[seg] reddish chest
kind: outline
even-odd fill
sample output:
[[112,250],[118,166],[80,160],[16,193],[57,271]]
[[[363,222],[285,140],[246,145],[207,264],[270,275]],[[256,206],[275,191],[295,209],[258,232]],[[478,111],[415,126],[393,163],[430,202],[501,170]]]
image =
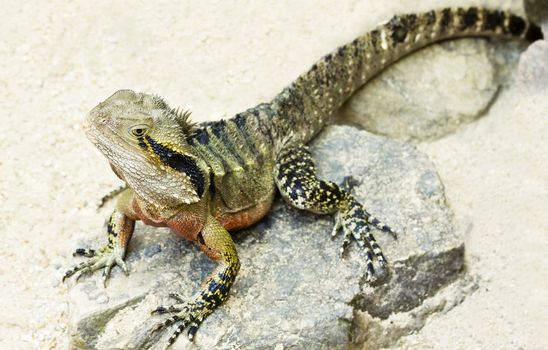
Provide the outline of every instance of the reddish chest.
[[180,235],[189,240],[196,241],[198,234],[202,231],[204,224],[204,220],[196,216],[192,215],[187,215],[183,214],[178,216],[171,219],[167,222],[167,226]]
[[195,208],[188,208],[191,210],[178,210],[172,215],[167,215],[168,213],[163,213],[147,210],[136,200],[133,200],[132,207],[136,216],[147,225],[158,227],[168,227],[185,238],[194,241],[196,241],[198,233],[202,230],[205,219],[205,215],[197,215]]
[[268,199],[250,208],[234,213],[230,213],[225,211],[220,208],[216,209],[214,214],[219,223],[228,230],[236,230],[245,228],[250,226],[262,219],[270,209],[272,204],[273,198],[268,198]]

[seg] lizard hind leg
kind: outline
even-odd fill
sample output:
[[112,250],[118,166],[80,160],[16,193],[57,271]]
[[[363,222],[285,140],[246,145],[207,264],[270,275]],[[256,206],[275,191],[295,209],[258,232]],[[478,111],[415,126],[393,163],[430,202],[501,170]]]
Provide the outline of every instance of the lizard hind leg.
[[[299,144],[283,147],[277,156],[274,175],[276,184],[283,198],[292,205],[298,208],[320,214],[336,214],[336,221],[331,237],[335,237],[341,228],[345,234],[341,248],[341,256],[352,239],[363,249],[367,268],[366,280],[371,281],[375,280],[377,275],[383,275],[386,270],[386,259],[369,228],[374,227],[395,236],[394,232],[379,220],[371,216],[365,209],[351,194],[332,182],[320,180],[316,176],[316,168],[310,152],[306,146]],[[375,259],[377,263],[377,274],[373,263]]]

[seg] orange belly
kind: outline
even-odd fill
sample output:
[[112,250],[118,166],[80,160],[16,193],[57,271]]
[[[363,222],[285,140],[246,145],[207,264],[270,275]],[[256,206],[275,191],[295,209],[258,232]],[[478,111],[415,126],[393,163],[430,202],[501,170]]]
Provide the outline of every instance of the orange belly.
[[220,208],[215,211],[215,218],[228,230],[236,230],[245,228],[250,226],[262,219],[269,211],[272,205],[274,196],[269,196],[270,198],[250,208],[233,213],[227,212]]
[[[132,218],[136,220],[142,220],[145,224],[158,227],[170,227],[171,229],[189,240],[196,241],[198,233],[202,230],[207,214],[207,206],[199,203],[192,205],[192,209],[180,212],[168,219],[164,219],[160,217],[156,217],[149,212],[145,212],[136,199],[131,202],[131,208],[133,212]],[[214,210],[214,215],[221,225],[228,230],[236,230],[245,228],[250,226],[262,219],[270,209],[273,202],[274,196],[268,196],[268,198],[249,208],[235,212],[229,212],[223,205],[217,205]]]

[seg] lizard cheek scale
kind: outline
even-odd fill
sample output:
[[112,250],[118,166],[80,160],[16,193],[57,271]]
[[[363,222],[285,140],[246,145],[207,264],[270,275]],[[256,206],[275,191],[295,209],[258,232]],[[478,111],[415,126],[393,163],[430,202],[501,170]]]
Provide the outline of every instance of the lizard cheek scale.
[[355,91],[390,64],[411,53],[435,42],[462,37],[495,37],[533,41],[543,37],[539,27],[525,19],[506,11],[471,8],[448,8],[415,14],[397,15],[373,30],[338,48],[323,57],[271,100],[239,113],[231,119],[195,124],[190,121],[188,112],[172,108],[158,96],[126,90],[117,91],[90,111],[84,123],[86,134],[108,160],[113,170],[125,185],[107,195],[102,202],[116,197],[116,205],[106,228],[107,244],[99,249],[78,248],[74,254],[88,259],[65,272],[63,280],[102,270],[105,285],[113,267],[119,265],[127,274],[129,269],[124,260],[136,221],[141,219],[145,224],[167,227],[197,244],[206,255],[218,264],[190,299],[186,300],[178,293],[169,294],[175,301],[174,305],[157,307],[152,314],[169,315],[151,331],[158,331],[172,325],[176,327],[164,346],[169,347],[186,328],[189,339],[193,340],[199,327],[210,314],[227,300],[240,268],[240,263],[235,245],[228,231],[248,227],[258,221],[269,211],[277,191],[293,207],[322,215],[335,215],[335,222],[332,237],[343,231],[341,255],[353,240],[362,249],[367,271],[367,281],[373,281],[388,272],[390,266],[372,232],[376,230],[396,236],[392,229],[374,216],[344,187],[317,177],[315,163],[306,144],[316,136],[341,106]]

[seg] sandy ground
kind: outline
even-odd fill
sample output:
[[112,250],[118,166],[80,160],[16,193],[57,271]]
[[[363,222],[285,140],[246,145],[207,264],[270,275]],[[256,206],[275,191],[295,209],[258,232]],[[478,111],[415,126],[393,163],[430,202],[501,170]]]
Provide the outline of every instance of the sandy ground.
[[[158,93],[171,102],[192,109],[196,121],[226,117],[270,98],[325,52],[351,39],[397,12],[424,10],[457,2],[427,0],[412,8],[407,1],[298,1],[271,2],[221,1],[171,3],[157,2],[114,3],[103,1],[2,2],[0,53],[0,115],[1,119],[0,198],[0,349],[68,349],[66,330],[66,288],[59,282],[64,270],[74,262],[70,254],[80,237],[99,234],[107,212],[96,213],[97,200],[118,183],[99,152],[86,140],[79,125],[86,111],[118,89],[125,88]],[[420,147],[436,161],[459,225],[466,231],[470,270],[481,277],[481,289],[448,314],[433,318],[422,331],[403,340],[401,348],[494,349],[548,349],[548,294],[547,220],[544,211],[547,196],[546,145],[547,126],[545,113],[527,114],[524,120],[511,119],[505,111],[545,102],[509,100],[495,106],[489,116],[446,139]],[[520,9],[520,1],[457,1],[461,4],[479,3]]]

